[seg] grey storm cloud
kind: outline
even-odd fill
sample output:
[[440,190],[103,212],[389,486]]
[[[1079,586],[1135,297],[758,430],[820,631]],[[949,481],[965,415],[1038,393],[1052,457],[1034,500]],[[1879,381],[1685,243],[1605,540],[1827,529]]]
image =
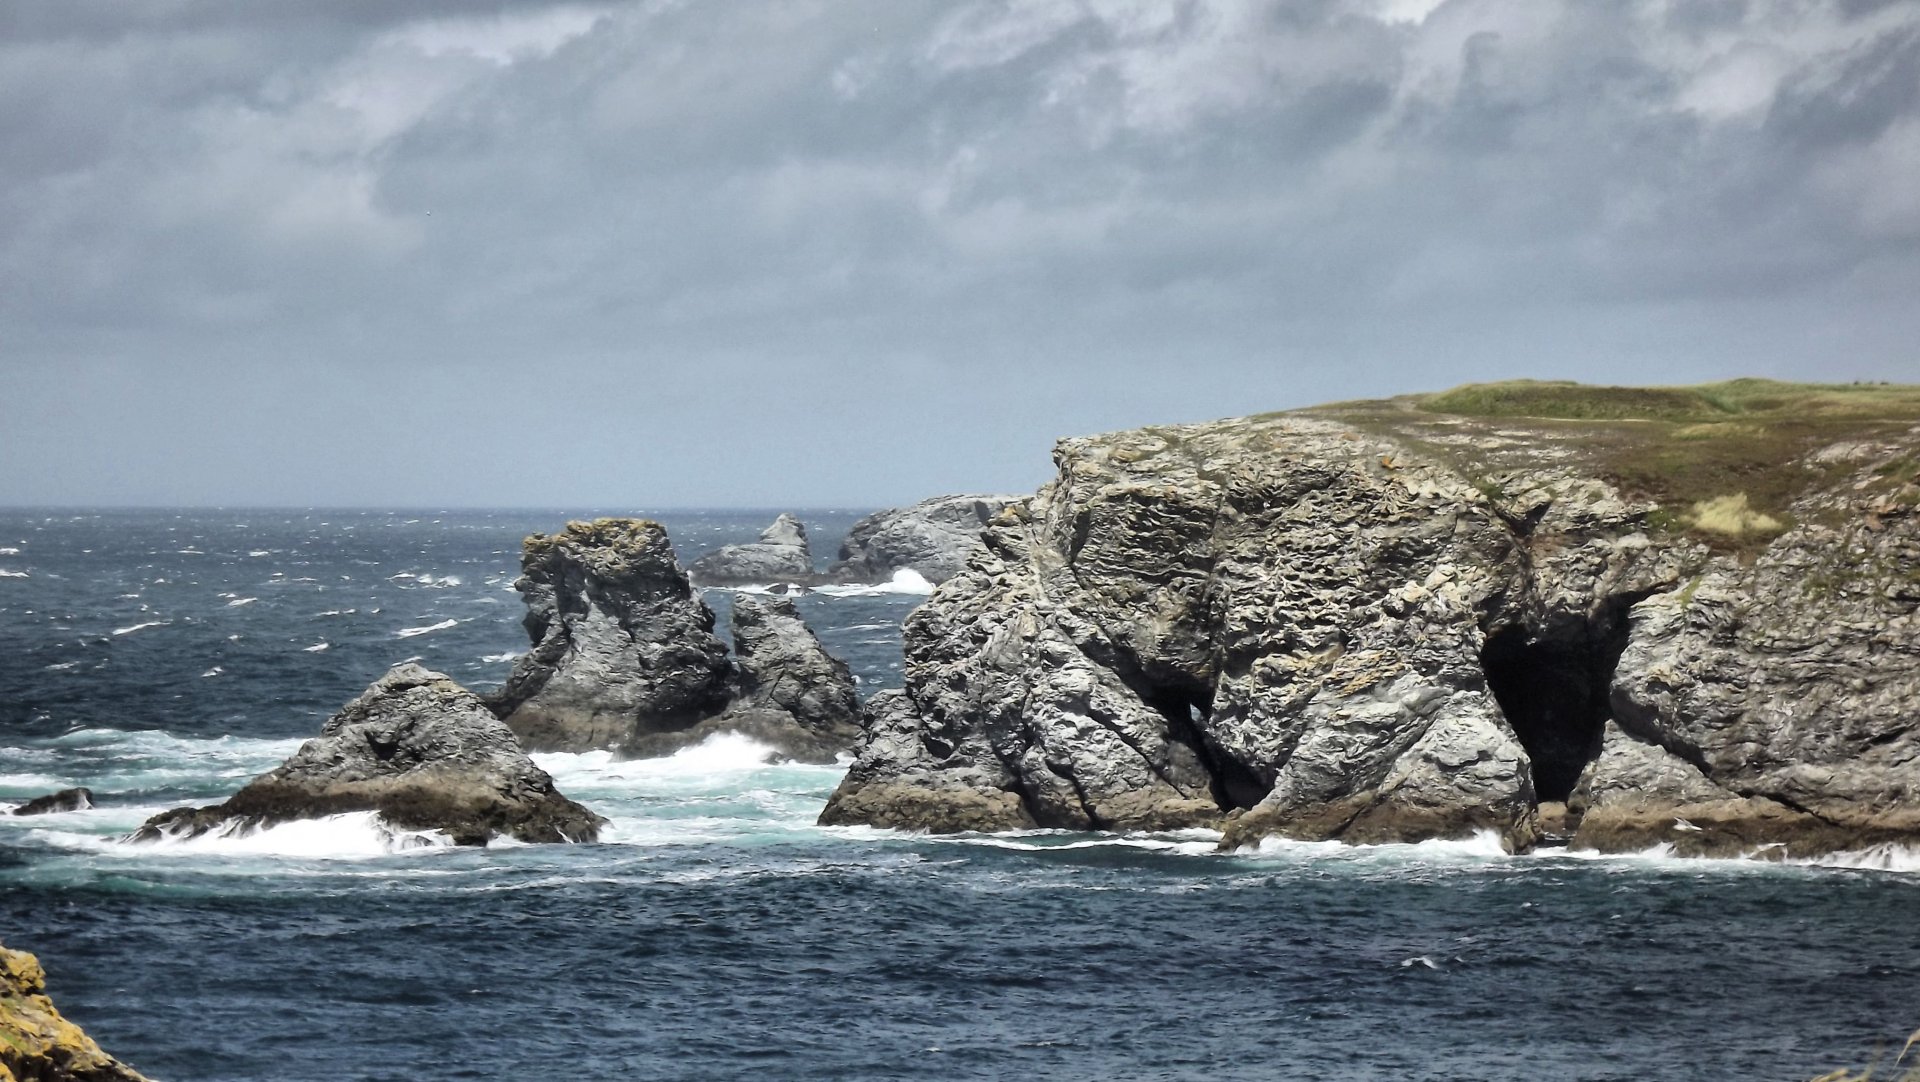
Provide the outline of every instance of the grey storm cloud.
[[0,502],[878,505],[947,490],[1032,487],[1056,435],[1519,376],[1667,383],[1738,376],[1905,379],[1920,368],[1920,4],[1794,0],[1301,0],[1294,2],[463,3],[11,0],[0,17]]

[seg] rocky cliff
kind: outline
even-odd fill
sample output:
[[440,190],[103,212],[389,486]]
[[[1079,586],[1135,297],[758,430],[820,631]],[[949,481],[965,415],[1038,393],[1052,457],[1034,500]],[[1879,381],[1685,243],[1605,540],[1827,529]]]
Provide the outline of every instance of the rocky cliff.
[[1062,441],[1053,483],[994,518],[968,565],[907,622],[905,690],[875,697],[865,746],[821,820],[934,829],[1222,827],[1228,847],[1270,836],[1386,842],[1496,830],[1517,850],[1541,839],[1543,803],[1575,845],[1622,850],[1664,843],[1686,852],[1814,851],[1920,839],[1920,722],[1911,705],[1920,699],[1920,390],[1737,382],[1694,389],[1626,389],[1523,383]]
[[582,842],[595,840],[605,820],[557,792],[550,776],[529,759],[507,727],[473,694],[444,675],[409,663],[393,668],[324,724],[320,734],[274,770],[258,777],[221,805],[170,811],[148,821],[133,837],[137,841],[258,827],[352,811],[377,811],[390,826],[405,830],[444,830],[456,844],[481,845],[502,834],[524,842]]
[[0,1082],[146,1082],[145,1077],[107,1054],[75,1024],[62,1017],[46,993],[45,974],[36,956],[0,946]]

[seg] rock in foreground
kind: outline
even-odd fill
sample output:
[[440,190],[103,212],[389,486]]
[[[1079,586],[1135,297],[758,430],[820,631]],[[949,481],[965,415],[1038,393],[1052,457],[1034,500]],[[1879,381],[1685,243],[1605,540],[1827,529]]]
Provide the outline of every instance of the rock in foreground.
[[687,569],[692,580],[703,585],[734,585],[813,582],[815,576],[811,552],[804,525],[792,515],[783,513],[762,532],[757,542],[724,546],[700,557]]
[[938,829],[1222,827],[1228,847],[1271,836],[1377,842],[1496,832],[1515,850],[1539,839],[1538,805],[1564,806],[1574,845],[1614,850],[1666,843],[1685,853],[1812,852],[1920,840],[1920,720],[1909,707],[1920,695],[1920,392],[1907,388],[1817,388],[1739,381],[1700,389],[1634,389],[1525,384],[1062,441],[1056,479],[1028,503],[994,519],[966,568],[906,622],[906,689],[874,699],[868,740],[821,821]]
[[0,1082],[146,1082],[145,1077],[107,1054],[78,1027],[61,1016],[46,993],[44,972],[36,956],[0,945]]
[[885,510],[859,520],[851,528],[826,576],[832,581],[887,582],[898,570],[911,569],[936,585],[960,573],[970,552],[979,544],[982,529],[1007,506],[1024,501],[1024,496],[992,495],[951,495],[932,498],[908,507]]
[[222,805],[174,810],[149,820],[133,837],[137,841],[263,827],[346,812],[376,811],[389,826],[404,830],[442,830],[458,845],[483,845],[500,834],[525,842],[582,842],[595,840],[604,820],[556,791],[551,777],[528,758],[508,728],[474,695],[444,675],[410,663],[395,667],[325,723],[319,737],[306,743],[285,763],[248,784]]
[[517,660],[507,682],[489,703],[528,749],[575,751],[621,746],[637,735],[682,730],[723,710],[733,698],[733,672],[725,644],[713,634],[714,616],[695,594],[678,565],[664,527],[646,520],[605,519],[571,523],[554,535],[535,534],[524,543],[521,577],[515,583],[529,610],[524,622],[533,647]]

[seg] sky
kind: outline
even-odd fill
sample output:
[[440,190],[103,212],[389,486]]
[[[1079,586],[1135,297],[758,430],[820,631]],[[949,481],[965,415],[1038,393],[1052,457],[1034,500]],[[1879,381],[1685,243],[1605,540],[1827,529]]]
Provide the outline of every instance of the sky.
[[433,0],[7,0],[0,8],[0,504],[870,508],[956,491],[1026,491],[1048,479],[1056,437],[1521,377],[1670,385],[1735,377],[1920,381],[1920,3],[1913,0],[1318,0],[1119,3],[1112,0],[558,3]]

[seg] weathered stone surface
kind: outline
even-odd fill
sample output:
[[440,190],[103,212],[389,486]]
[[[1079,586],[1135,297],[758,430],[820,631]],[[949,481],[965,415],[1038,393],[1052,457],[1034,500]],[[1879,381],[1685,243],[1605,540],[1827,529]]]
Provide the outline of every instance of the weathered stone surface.
[[509,729],[473,694],[445,676],[411,663],[395,667],[325,723],[318,738],[308,741],[282,765],[252,781],[224,803],[210,807],[178,809],[152,818],[133,837],[137,841],[258,827],[352,811],[377,811],[386,823],[401,830],[444,830],[457,844],[480,845],[501,834],[527,842],[593,841],[604,820],[556,791],[551,778],[528,758]]
[[941,583],[959,573],[972,550],[978,545],[982,528],[1008,506],[1022,501],[1027,497],[1007,495],[953,495],[936,497],[908,507],[885,510],[861,519],[851,528],[826,576],[833,581],[884,582],[900,569],[913,569],[932,583]]
[[640,734],[679,731],[723,710],[733,698],[733,671],[724,643],[713,634],[714,618],[678,566],[664,527],[643,520],[606,519],[570,523],[560,533],[528,537],[516,586],[529,608],[524,623],[533,644],[489,703],[529,750],[575,750],[618,747]]
[[146,1082],[145,1077],[107,1054],[77,1026],[62,1016],[46,993],[46,976],[37,958],[32,954],[0,947],[0,1082]]
[[784,710],[804,729],[844,749],[852,746],[861,734],[860,706],[848,664],[830,655],[804,621],[793,602],[783,597],[754,598],[743,594],[733,600],[730,623],[739,674],[741,703],[751,706]]
[[[1819,460],[1806,435],[1672,418],[1582,423],[1465,420],[1399,401],[1062,440],[1054,482],[990,522],[966,567],[906,622],[906,689],[869,704],[869,736],[821,822],[945,829],[1222,827],[1229,847],[1271,836],[1375,842],[1495,831],[1514,849],[1536,843],[1542,801],[1577,844],[1617,848],[1674,840],[1648,824],[1688,818],[1682,850],[1826,849],[1920,838],[1920,720],[1920,586],[1911,431]],[[1765,513],[1749,510],[1746,494],[1670,509],[1620,480],[1663,469],[1650,483],[1683,492],[1727,478],[1801,493]],[[1653,408],[1693,409],[1689,399],[1653,395]],[[1657,436],[1668,459],[1637,449]]]
[[73,787],[32,799],[13,809],[11,815],[24,816],[84,810],[93,807],[93,795],[90,789],[82,787]]
[[733,585],[789,582],[808,583],[815,579],[813,562],[804,525],[792,515],[783,513],[763,531],[757,542],[724,546],[700,557],[687,570],[693,580],[704,585]]

